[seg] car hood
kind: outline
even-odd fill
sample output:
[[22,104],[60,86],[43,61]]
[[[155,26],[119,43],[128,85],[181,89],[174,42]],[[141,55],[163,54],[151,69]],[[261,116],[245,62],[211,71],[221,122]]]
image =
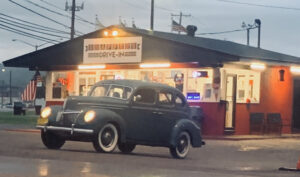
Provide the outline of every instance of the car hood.
[[124,107],[124,106],[129,104],[129,100],[124,100],[116,98],[106,97],[100,97],[82,96],[71,96],[66,99],[64,105],[64,110],[82,110],[87,109],[91,107],[96,108],[101,108],[110,106],[117,107]]

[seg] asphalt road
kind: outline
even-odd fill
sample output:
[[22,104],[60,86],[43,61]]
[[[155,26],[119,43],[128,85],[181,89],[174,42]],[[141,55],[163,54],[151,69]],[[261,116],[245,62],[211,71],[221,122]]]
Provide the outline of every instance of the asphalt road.
[[255,176],[264,177],[300,177],[300,172],[290,172],[278,171],[278,167],[295,167],[300,155],[300,139],[281,139],[259,140],[237,141],[206,140],[207,145],[202,148],[192,149],[187,159],[181,160],[171,158],[167,148],[148,147],[144,146],[138,146],[132,154],[128,155],[121,154],[118,150],[111,154],[96,153],[93,148],[91,143],[71,142],[67,142],[61,150],[49,150],[45,148],[41,142],[39,133],[33,133],[13,132],[0,130],[0,176],[7,177],[14,176],[21,177],[26,176],[30,177],[39,176],[81,176],[92,177],[96,176],[103,177],[222,177],[251,177]]

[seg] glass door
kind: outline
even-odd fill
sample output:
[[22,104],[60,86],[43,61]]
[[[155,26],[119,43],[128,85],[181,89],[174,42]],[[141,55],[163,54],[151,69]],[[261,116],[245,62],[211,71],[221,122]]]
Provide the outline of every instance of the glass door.
[[225,98],[226,102],[226,109],[225,126],[225,131],[234,131],[235,110],[236,104],[236,91],[237,79],[236,75],[227,75],[226,78],[226,94]]

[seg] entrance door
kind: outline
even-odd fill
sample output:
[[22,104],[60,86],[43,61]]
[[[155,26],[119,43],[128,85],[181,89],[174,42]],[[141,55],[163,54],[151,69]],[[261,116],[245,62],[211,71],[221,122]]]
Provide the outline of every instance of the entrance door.
[[293,107],[293,130],[299,132],[300,132],[300,80],[294,80],[294,90]]
[[237,79],[236,75],[227,75],[226,78],[226,98],[225,96],[226,102],[226,108],[225,127],[225,132],[227,132],[229,133],[234,131],[235,113],[236,101],[236,93]]

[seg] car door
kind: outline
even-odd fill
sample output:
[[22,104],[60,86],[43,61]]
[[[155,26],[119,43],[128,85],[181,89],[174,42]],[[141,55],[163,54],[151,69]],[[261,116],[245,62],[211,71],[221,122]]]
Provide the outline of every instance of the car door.
[[157,94],[155,89],[144,87],[146,88],[141,88],[137,90],[133,94],[130,107],[129,108],[127,112],[126,119],[126,134],[127,138],[131,140],[135,140],[145,142],[151,142],[153,138],[153,116],[155,116],[156,105],[155,105]]
[[187,117],[187,111],[183,108],[185,108],[184,103],[184,99],[183,99],[173,92],[166,89],[164,89],[159,91],[157,101],[157,106],[158,108],[156,112],[157,116],[154,117],[154,127],[155,133],[154,137],[158,142],[163,144],[169,142],[170,137],[172,129],[175,125],[176,123],[179,119]]

